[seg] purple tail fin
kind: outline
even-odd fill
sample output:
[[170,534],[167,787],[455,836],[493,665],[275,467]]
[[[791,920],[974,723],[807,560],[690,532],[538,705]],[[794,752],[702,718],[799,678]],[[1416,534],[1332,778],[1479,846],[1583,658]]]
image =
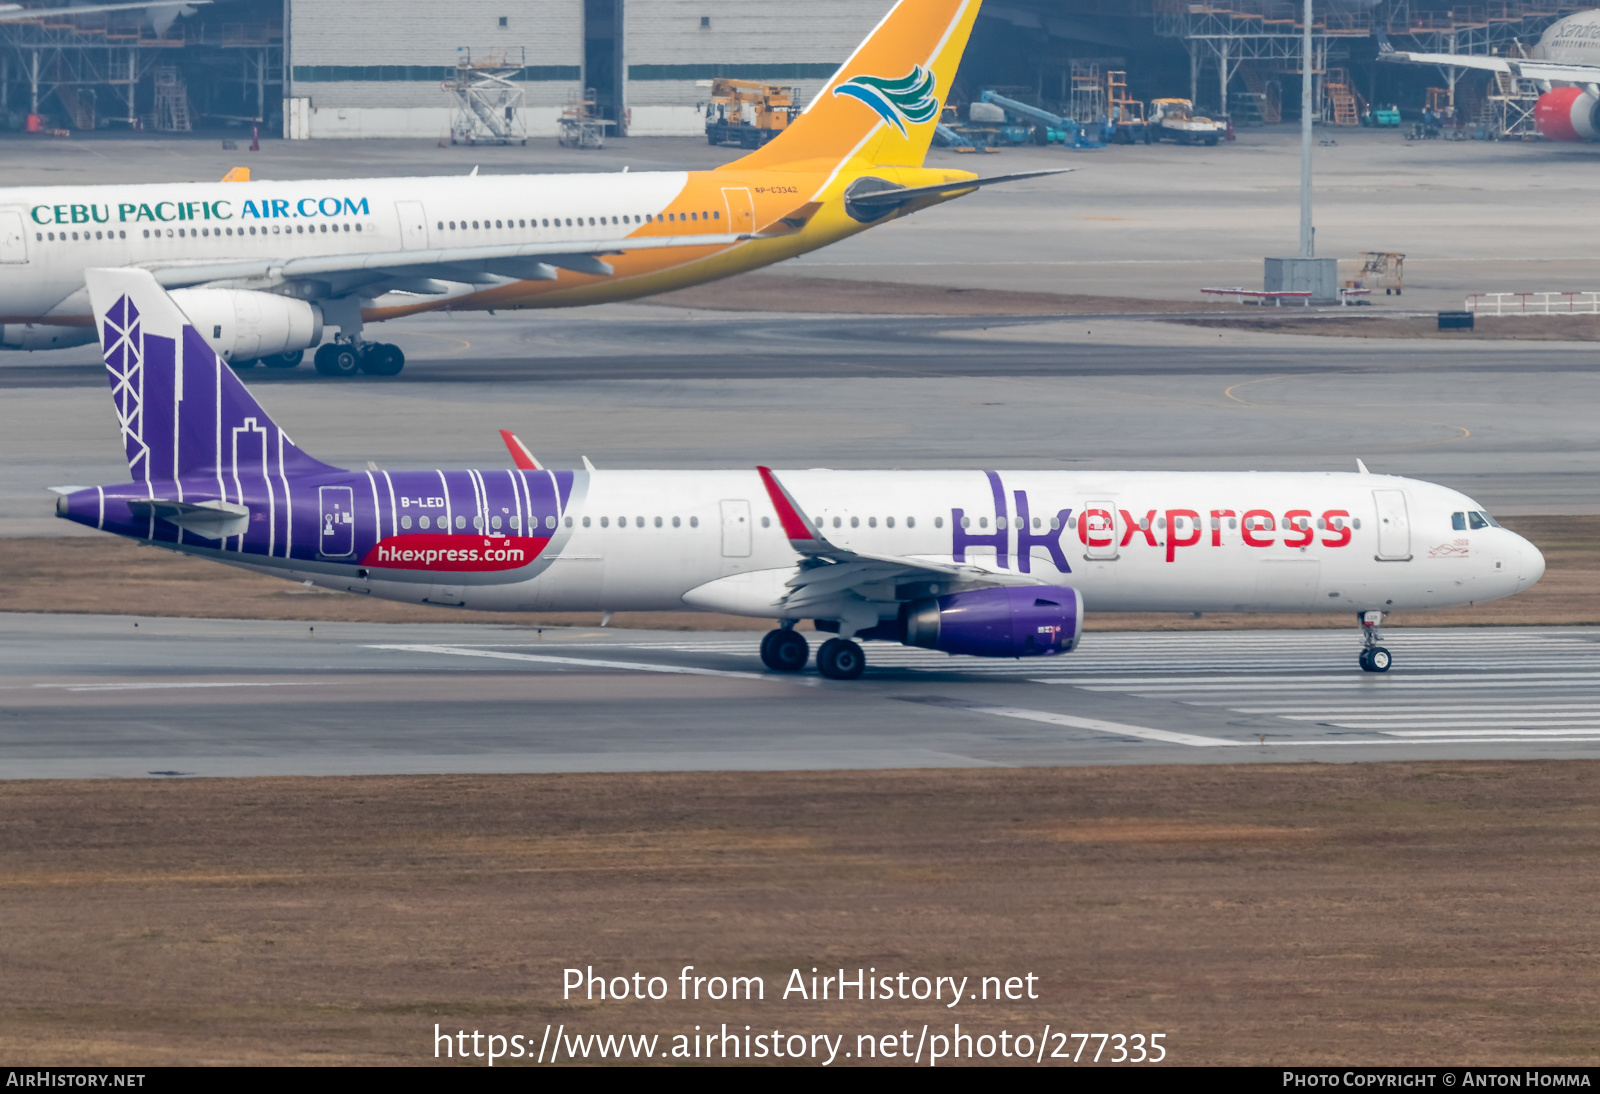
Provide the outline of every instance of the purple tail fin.
[[329,470],[328,466],[300,451],[260,406],[225,362],[213,351],[147,270],[127,268],[86,270],[86,276],[132,480],[156,481],[256,468],[273,474]]

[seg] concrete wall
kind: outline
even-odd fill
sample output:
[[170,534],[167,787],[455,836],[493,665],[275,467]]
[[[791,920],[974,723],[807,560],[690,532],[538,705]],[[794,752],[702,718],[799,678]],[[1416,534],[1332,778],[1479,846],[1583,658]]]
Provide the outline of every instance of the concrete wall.
[[476,60],[504,54],[514,60],[525,55],[529,78],[524,82],[526,122],[531,136],[554,136],[562,105],[580,91],[583,56],[583,0],[365,0],[288,0],[288,98],[310,98],[309,137],[434,137],[448,133],[453,99],[439,85],[458,58],[458,47],[467,47]]
[[800,87],[803,103],[813,96],[894,4],[892,0],[804,0],[801,4],[776,0],[627,0],[625,11],[625,46],[628,75],[627,99],[633,121],[630,132],[640,135],[701,135],[705,122],[697,107],[710,92],[702,83],[720,75]]

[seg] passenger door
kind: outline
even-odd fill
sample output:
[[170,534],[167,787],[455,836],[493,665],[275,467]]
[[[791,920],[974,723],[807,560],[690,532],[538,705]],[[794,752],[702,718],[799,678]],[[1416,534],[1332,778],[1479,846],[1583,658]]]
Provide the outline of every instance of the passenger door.
[[21,213],[10,210],[0,210],[0,263],[21,264],[28,261],[23,219]]
[[1113,560],[1119,556],[1120,531],[1117,506],[1112,500],[1088,501],[1079,517],[1081,538],[1085,545],[1085,559]]
[[1378,542],[1377,559],[1399,561],[1408,560],[1412,558],[1408,515],[1404,491],[1398,490],[1374,490],[1373,494],[1376,505],[1378,524]]
[[354,553],[354,533],[353,490],[349,487],[320,487],[319,491],[320,511],[320,522],[319,553],[325,557],[347,557]]
[[426,216],[422,202],[398,202],[396,206],[401,232],[402,249],[425,249],[428,244],[428,234],[426,226]]
[[751,553],[752,536],[750,522],[750,502],[742,500],[721,500],[722,534],[722,553],[725,558],[747,558]]

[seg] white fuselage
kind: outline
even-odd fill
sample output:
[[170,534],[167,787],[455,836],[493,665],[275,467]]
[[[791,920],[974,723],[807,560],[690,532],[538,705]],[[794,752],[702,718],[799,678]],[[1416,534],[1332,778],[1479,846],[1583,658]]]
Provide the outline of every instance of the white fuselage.
[[1573,14],[1550,25],[1529,52],[1530,58],[1558,63],[1600,66],[1600,10],[1588,10]]
[[[776,472],[795,500],[833,545],[863,554],[967,565],[986,574],[1073,587],[1091,612],[1316,611],[1411,610],[1473,604],[1507,596],[1537,581],[1545,566],[1538,550],[1514,532],[1487,524],[1477,503],[1445,487],[1405,478],[1347,473],[1185,473],[1062,471],[811,471]],[[510,572],[487,578],[439,572],[434,582],[352,579],[350,571],[294,570],[287,559],[269,572],[393,599],[458,604],[481,610],[711,610],[756,616],[782,615],[776,605],[799,560],[755,471],[594,471],[582,476],[532,579]],[[400,507],[383,504],[384,477],[373,478],[378,537],[420,534]],[[510,527],[514,508],[491,506],[473,515],[483,529]],[[851,593],[876,604],[882,619],[894,616],[894,591]]]

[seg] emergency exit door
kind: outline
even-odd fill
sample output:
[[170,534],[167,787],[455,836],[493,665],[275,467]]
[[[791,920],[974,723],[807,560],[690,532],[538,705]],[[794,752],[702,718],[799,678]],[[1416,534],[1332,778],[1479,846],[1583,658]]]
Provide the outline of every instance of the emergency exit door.
[[396,207],[400,223],[402,247],[406,249],[425,249],[428,244],[428,235],[426,225],[426,216],[422,202],[397,202]]
[[727,231],[733,233],[754,232],[754,215],[751,191],[747,188],[726,188],[722,190],[728,214],[728,224]]
[[319,554],[328,557],[346,557],[354,553],[354,533],[353,490],[349,487],[320,487],[319,491],[320,507],[320,523]]
[[750,522],[751,507],[747,500],[722,500],[720,504],[722,520],[722,553],[724,557],[748,557],[751,552],[752,536]]

